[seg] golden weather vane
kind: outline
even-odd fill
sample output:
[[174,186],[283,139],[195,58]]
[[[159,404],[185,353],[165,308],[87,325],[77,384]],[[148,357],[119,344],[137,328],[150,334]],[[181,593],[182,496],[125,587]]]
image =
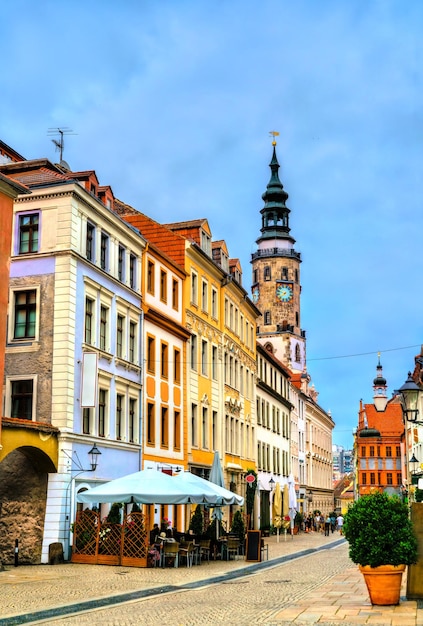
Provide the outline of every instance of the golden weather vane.
[[270,131],[268,135],[273,137],[272,145],[275,146],[276,146],[277,143],[275,138],[278,136],[279,136],[280,133],[276,131]]

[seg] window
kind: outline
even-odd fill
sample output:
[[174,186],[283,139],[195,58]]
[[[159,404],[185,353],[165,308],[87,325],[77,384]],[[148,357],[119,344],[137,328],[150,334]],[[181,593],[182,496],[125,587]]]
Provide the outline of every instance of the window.
[[371,485],[375,485],[375,474],[376,473],[372,472],[370,474],[370,483]]
[[155,374],[155,338],[148,335],[147,340],[147,370],[151,373]]
[[370,457],[374,457],[375,453],[375,449],[373,445],[371,445],[369,449],[369,455]]
[[124,317],[118,314],[117,317],[116,340],[116,353],[117,357],[122,358],[123,356],[123,348],[124,326]]
[[14,292],[15,303],[14,314],[14,339],[20,339],[35,338],[36,322],[36,290],[30,290],[26,291],[20,291]]
[[95,226],[89,222],[87,223],[86,244],[86,258],[94,263],[95,257]]
[[107,408],[107,390],[103,389],[100,389],[99,392],[98,418],[98,436],[105,437],[106,414]]
[[217,375],[218,357],[218,351],[217,346],[212,345],[212,377],[215,381],[217,379]]
[[160,298],[162,302],[167,303],[167,274],[168,273],[161,269],[160,274]]
[[283,280],[287,280],[288,278],[288,267],[282,267],[281,270],[281,279]]
[[155,405],[152,403],[148,403],[147,406],[147,443],[150,445],[154,445],[155,441]]
[[174,414],[174,424],[173,428],[174,434],[174,448],[178,450],[181,448],[181,436],[180,427],[181,423],[180,416],[180,411],[175,409]]
[[21,419],[32,420],[33,414],[33,395],[34,391],[33,386],[34,382],[32,378],[28,380],[16,380],[11,382],[11,417]]
[[367,481],[367,476],[365,472],[363,473],[362,474],[362,484],[365,485],[366,485]]
[[198,297],[198,281],[197,274],[193,272],[192,271],[191,278],[191,303],[195,305],[197,305]]
[[168,408],[163,406],[161,408],[161,446],[164,447],[168,447],[168,432],[169,428],[168,419]]
[[397,473],[396,476],[396,483],[397,485],[401,485],[402,483],[402,475],[401,473]]
[[401,450],[400,446],[396,446],[396,457],[401,457]]
[[101,350],[106,351],[108,346],[107,345],[108,323],[108,310],[105,306],[101,305],[100,312],[100,346],[99,346]]
[[386,446],[386,457],[391,457],[392,455],[392,453],[391,446]]
[[28,215],[21,215],[19,218],[19,254],[26,254],[38,252],[38,245],[39,213]]
[[93,344],[93,335],[92,337],[93,329],[93,305],[94,303],[92,299],[86,298],[85,313],[85,343],[89,344]]
[[393,474],[391,472],[387,472],[387,483],[388,485],[392,485],[393,483]]
[[147,268],[147,292],[153,295],[155,291],[154,287],[155,271],[155,266],[153,262],[152,261],[148,261]]
[[108,269],[108,257],[109,237],[103,231],[101,234],[101,238],[100,261],[100,265],[101,269],[106,270]]
[[192,335],[191,340],[191,368],[196,371],[197,369],[197,337],[196,335]]
[[203,376],[207,376],[208,372],[208,348],[207,341],[203,340],[202,339],[201,346],[201,372]]
[[136,273],[136,259],[135,255],[131,254],[130,253],[129,266],[129,272],[130,286],[132,289],[136,289],[136,282],[137,278]]
[[91,409],[87,407],[83,408],[83,415],[82,413],[83,421],[83,433],[86,434],[91,434]]
[[264,316],[264,324],[266,325],[270,325],[271,323],[271,312],[269,311],[265,311]]
[[133,398],[130,398],[129,401],[128,432],[128,436],[129,442],[133,443],[135,440],[136,415],[137,404],[137,400]]
[[271,270],[270,266],[265,266],[264,269],[264,280],[266,281],[270,281],[271,279]]
[[124,401],[124,396],[120,394],[117,394],[116,399],[116,425],[115,423],[116,439],[121,441],[122,435],[122,417]]
[[129,329],[129,360],[131,363],[135,363],[136,359],[136,344],[137,326],[135,322],[131,321],[130,320]]
[[197,405],[193,403],[191,405],[191,442],[192,446],[197,446]]
[[168,378],[168,344],[161,342],[160,348],[161,356],[161,377],[164,378]]
[[212,287],[211,296],[211,314],[214,319],[218,319],[218,294],[216,289]]
[[177,280],[173,279],[172,282],[172,308],[175,310],[179,310],[179,284]]
[[202,431],[201,435],[202,437],[202,441],[201,445],[203,449],[207,449],[208,421],[208,411],[207,407],[202,407]]
[[118,252],[118,278],[122,283],[125,279],[125,268],[124,264],[125,258],[125,249],[123,246],[119,245]]
[[174,381],[176,384],[180,384],[181,380],[181,353],[179,349],[175,348],[174,349]]
[[205,312],[209,311],[208,310],[208,285],[206,281],[202,281],[201,305],[202,310]]

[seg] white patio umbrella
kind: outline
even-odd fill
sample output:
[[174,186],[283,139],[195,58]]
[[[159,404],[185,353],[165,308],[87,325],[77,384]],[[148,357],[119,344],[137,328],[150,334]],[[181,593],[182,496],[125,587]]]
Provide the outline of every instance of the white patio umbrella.
[[293,538],[293,533],[294,521],[297,509],[297,499],[295,490],[295,486],[294,479],[292,473],[288,477],[288,497],[289,509],[291,521],[291,534]]
[[[225,487],[223,471],[220,459],[219,452],[215,450],[209,477],[209,481],[223,488]],[[222,520],[223,516],[223,510],[219,507],[215,507],[213,511],[212,518],[219,522]],[[217,539],[219,534],[219,523],[216,523],[216,533]]]
[[120,502],[125,503],[134,502],[146,504],[176,504],[199,503],[208,503],[207,495],[201,486],[185,484],[181,481],[177,481],[169,475],[154,469],[147,469],[113,480],[78,494],[77,501],[87,503],[106,503]]
[[235,504],[242,506],[244,503],[244,498],[233,492],[212,482],[192,473],[187,471],[177,474],[171,479],[179,483],[183,483],[188,491],[191,489],[195,490],[199,489],[203,495],[208,504],[212,505],[216,505],[220,507]]

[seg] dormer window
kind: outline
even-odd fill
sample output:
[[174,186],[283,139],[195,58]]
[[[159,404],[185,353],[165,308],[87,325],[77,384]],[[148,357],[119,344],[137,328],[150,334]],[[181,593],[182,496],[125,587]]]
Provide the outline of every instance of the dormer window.
[[201,247],[204,252],[209,256],[211,256],[211,238],[206,232],[202,230],[201,233]]

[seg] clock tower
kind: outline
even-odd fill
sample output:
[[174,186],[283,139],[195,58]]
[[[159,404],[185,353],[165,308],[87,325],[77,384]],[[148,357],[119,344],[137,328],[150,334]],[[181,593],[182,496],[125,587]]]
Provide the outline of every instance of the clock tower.
[[380,362],[380,353],[378,353],[378,358],[377,373],[376,377],[373,381],[373,387],[374,393],[373,398],[375,407],[377,411],[384,411],[386,407],[388,401],[387,394],[387,382],[383,375],[382,370],[382,366]]
[[262,314],[257,331],[257,338],[263,346],[271,342],[276,357],[285,364],[294,372],[304,372],[306,367],[306,343],[305,332],[300,325],[300,297],[301,291],[300,274],[301,254],[294,249],[295,240],[290,233],[289,220],[290,209],[286,205],[288,195],[284,189],[278,175],[279,165],[276,153],[276,141],[273,141],[273,154],[270,164],[271,176],[265,192],[261,195],[265,205],[261,210],[262,221],[261,234],[257,240],[258,248],[252,255],[252,298]]

